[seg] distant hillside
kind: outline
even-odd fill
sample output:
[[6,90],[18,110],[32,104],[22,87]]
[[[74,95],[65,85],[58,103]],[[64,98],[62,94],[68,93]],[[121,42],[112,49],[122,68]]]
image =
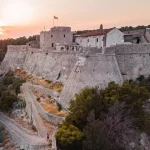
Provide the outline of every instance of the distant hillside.
[[127,31],[136,30],[143,29],[150,28],[150,25],[146,26],[142,25],[141,26],[137,26],[135,27],[129,26],[121,27],[120,30],[123,31]]

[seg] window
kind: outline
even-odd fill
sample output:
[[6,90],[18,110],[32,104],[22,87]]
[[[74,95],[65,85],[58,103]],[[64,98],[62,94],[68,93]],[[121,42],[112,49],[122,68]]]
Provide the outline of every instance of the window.
[[64,50],[64,47],[61,47],[61,50]]
[[54,43],[52,43],[52,47],[54,47]]
[[50,36],[53,37],[53,35]]
[[89,42],[89,39],[86,41]]
[[97,41],[98,43],[98,39],[97,37]]
[[66,36],[67,35],[64,35],[64,39]]

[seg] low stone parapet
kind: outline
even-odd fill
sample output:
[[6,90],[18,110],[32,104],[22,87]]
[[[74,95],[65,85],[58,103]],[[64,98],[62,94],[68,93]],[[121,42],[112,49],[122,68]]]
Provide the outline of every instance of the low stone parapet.
[[30,94],[31,95],[36,107],[38,111],[44,119],[48,121],[49,122],[53,123],[53,124],[57,125],[61,123],[62,123],[65,118],[54,115],[49,113],[45,111],[41,105],[37,102],[36,97],[31,91]]

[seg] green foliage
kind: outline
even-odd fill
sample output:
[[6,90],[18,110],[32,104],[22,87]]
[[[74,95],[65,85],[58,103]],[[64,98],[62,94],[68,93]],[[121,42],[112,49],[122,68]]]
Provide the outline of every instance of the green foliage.
[[121,87],[113,82],[109,83],[108,87],[105,89],[100,91],[101,94],[100,95],[103,100],[105,104],[106,105],[110,105],[115,103],[113,102],[125,102],[129,108],[136,110],[137,108],[141,110],[142,109],[144,104],[146,103],[150,96],[150,94],[146,88],[147,87],[141,86],[136,85],[138,84],[130,84],[127,80],[126,83],[125,81]]
[[32,36],[28,37],[30,38],[22,37],[15,39],[10,38],[2,40],[0,40],[0,62],[2,62],[2,60],[3,60],[7,50],[7,45],[26,45],[27,42],[31,41],[36,40],[37,35],[36,37],[36,35]]
[[61,150],[78,150],[82,149],[82,141],[81,143],[83,136],[83,135],[81,131],[76,127],[72,125],[63,124],[60,129],[57,133],[56,136],[58,145],[62,146],[61,147]]
[[[127,122],[128,120],[130,124],[129,118],[125,119],[121,116],[124,116],[125,112],[129,112],[129,116],[134,120],[136,120],[136,125],[135,129],[137,129],[140,131],[145,131],[146,133],[150,133],[150,128],[149,130],[150,122],[150,113],[146,112],[144,107],[147,103],[150,96],[150,77],[145,79],[142,75],[141,77],[134,81],[125,81],[121,86],[113,82],[109,83],[107,88],[98,91],[97,88],[91,88],[87,87],[82,90],[79,94],[76,94],[75,99],[70,101],[70,106],[68,110],[68,115],[65,120],[63,124],[59,128],[58,132],[60,136],[56,136],[58,143],[58,147],[62,149],[67,148],[72,148],[76,146],[73,141],[72,143],[66,142],[68,138],[66,134],[68,125],[71,125],[75,127],[82,133],[84,138],[81,138],[81,142],[88,140],[89,144],[84,144],[84,150],[93,150],[86,147],[86,145],[90,144],[96,145],[95,150],[104,149],[104,150],[111,149],[118,149],[119,143],[115,144],[114,140],[106,141],[106,137],[108,129],[104,127],[103,122],[104,120],[109,123],[106,126],[108,127],[118,121],[117,118],[121,118],[123,123],[123,119],[128,127],[129,127]],[[121,104],[125,104],[123,113],[121,115],[121,110],[116,113],[115,109],[109,113],[110,108],[116,104],[116,103]],[[95,123],[91,125],[87,126],[88,122],[87,119],[92,109],[95,113]],[[115,132],[121,133],[119,130],[125,126],[120,122],[111,128],[114,129],[118,124],[120,128],[116,128]],[[116,139],[120,135],[116,134]],[[103,114],[107,114],[104,118]],[[119,116],[115,116],[115,114],[119,114]],[[103,119],[105,118],[110,118],[107,120]],[[120,131],[128,131],[124,129]],[[113,113],[114,117],[111,117]],[[83,148],[83,144],[82,146],[81,150]]]
[[0,132],[0,143],[2,143],[3,139],[3,135],[1,131]]
[[40,102],[41,102],[40,98],[37,98],[37,101]]
[[35,126],[33,124],[32,126],[32,130],[35,132],[37,132],[37,130]]
[[[138,26],[134,27],[130,26],[121,27],[120,29],[122,32],[127,31],[138,30],[143,29],[150,28],[150,25],[146,26],[142,25],[143,26]],[[83,31],[78,31],[74,34],[77,35],[83,34],[89,32],[94,31],[96,30],[81,30]]]
[[13,77],[9,76],[7,76],[6,78],[5,76],[3,83],[6,85],[11,85],[13,82]]
[[85,124],[86,124],[86,120],[90,111],[93,109],[95,110],[95,112],[99,113],[102,108],[103,110],[103,106],[101,106],[101,101],[99,100],[99,96],[96,88],[91,88],[85,87],[80,93],[76,95],[75,100],[71,100],[69,109],[68,110],[68,116],[66,118],[66,122],[70,124],[74,124],[76,126],[80,129],[82,130]]
[[100,120],[94,120],[93,122],[88,124],[85,128],[84,131],[84,135],[86,140],[83,143],[83,150],[121,150],[125,149],[120,146],[119,146],[112,141],[107,138],[106,139],[108,132],[103,126]]
[[18,94],[19,92],[20,94],[20,87],[24,81],[19,78],[14,77],[13,71],[12,73],[11,71],[9,72],[4,76],[6,77],[3,77],[1,82],[0,83],[0,110],[7,111],[11,110],[13,108],[13,104],[16,102],[19,102],[20,101],[17,96]]
[[26,106],[26,102],[23,100],[19,99],[17,102],[13,103],[14,108],[21,109],[25,108]]
[[130,26],[121,27],[120,30],[123,31],[127,31],[138,30],[143,29],[150,28],[150,25],[146,26],[142,25],[143,26],[138,26],[134,27]]
[[118,150],[125,149],[125,143],[130,143],[130,141],[126,138],[124,137],[129,137],[133,132],[134,124],[136,123],[135,119],[131,116],[130,111],[127,111],[124,103],[116,103],[109,108],[107,113],[103,113],[98,119],[95,119],[95,116],[94,111],[91,111],[88,117],[88,122],[85,126],[83,131],[84,135],[83,149],[86,150]]
[[48,83],[51,84],[53,82],[49,80],[44,80]]
[[58,103],[56,103],[59,111],[63,110],[62,109],[62,105],[61,104],[57,102]]

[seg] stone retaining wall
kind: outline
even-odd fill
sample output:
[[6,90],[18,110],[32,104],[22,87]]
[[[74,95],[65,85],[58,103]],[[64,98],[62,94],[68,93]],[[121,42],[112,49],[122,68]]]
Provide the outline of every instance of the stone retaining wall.
[[[12,119],[6,116],[2,116],[5,118],[10,121],[10,122],[14,124],[20,129],[27,134],[31,135],[35,135],[35,133],[33,133],[26,129],[22,127],[22,126]],[[1,116],[3,114],[1,113],[0,113]]]
[[62,117],[57,116],[46,112],[38,102],[37,103],[36,97],[31,91],[30,94],[31,95],[36,107],[38,111],[41,115],[43,118],[52,123],[56,125],[57,125],[63,122],[64,118]]
[[31,84],[30,86],[29,84],[30,89],[33,89],[42,94],[45,94],[50,96],[54,98],[55,99],[57,99],[59,97],[60,93],[57,92],[43,87],[39,85],[35,85]]
[[[19,149],[30,150],[44,150],[49,146],[45,145],[32,145],[28,143],[21,137],[15,132],[12,130],[14,129],[12,129],[6,124],[2,121],[0,119],[0,122],[9,133],[15,144],[19,146],[21,148]],[[15,122],[10,119],[9,118],[9,122],[11,120],[12,123],[17,124]],[[26,131],[24,129],[21,130]],[[20,128],[19,125],[18,127]]]

